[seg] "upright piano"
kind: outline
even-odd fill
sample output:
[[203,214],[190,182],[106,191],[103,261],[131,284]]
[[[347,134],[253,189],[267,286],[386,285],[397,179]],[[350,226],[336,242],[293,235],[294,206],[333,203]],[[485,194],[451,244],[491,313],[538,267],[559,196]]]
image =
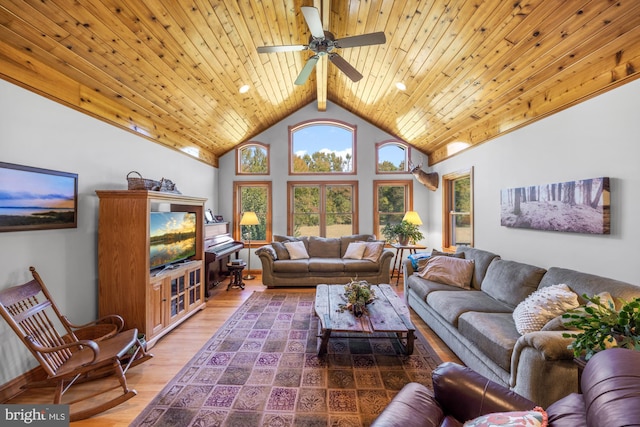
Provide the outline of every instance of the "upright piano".
[[229,222],[223,223],[213,223],[205,224],[205,238],[204,242],[205,256],[205,276],[207,296],[209,296],[209,289],[216,286],[224,280],[229,274],[226,265],[229,261],[231,256],[235,254],[236,260],[239,256],[239,250],[244,247],[243,241],[235,241],[229,232]]

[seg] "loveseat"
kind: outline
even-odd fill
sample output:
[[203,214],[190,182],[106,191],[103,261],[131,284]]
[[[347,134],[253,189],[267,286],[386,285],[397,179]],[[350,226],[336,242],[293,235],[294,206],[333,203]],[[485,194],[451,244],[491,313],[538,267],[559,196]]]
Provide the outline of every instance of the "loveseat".
[[553,267],[548,270],[528,264],[501,259],[497,254],[475,248],[459,247],[457,255],[472,263],[468,286],[452,285],[436,274],[437,282],[426,272],[426,268],[453,262],[440,257],[438,264],[434,256],[418,274],[410,260],[404,261],[404,294],[408,304],[467,366],[486,377],[541,405],[546,405],[576,391],[578,387],[578,371],[572,351],[567,347],[574,339],[561,336],[567,332],[559,314],[551,319],[544,319],[560,307],[533,310],[534,320],[540,324],[533,328],[526,326],[524,334],[518,331],[524,327],[516,322],[514,312],[519,313],[537,296],[557,289],[564,283],[576,300],[575,306],[585,303],[582,294],[590,296],[607,291],[618,305],[619,299],[630,300],[640,295],[640,288],[628,283],[563,268]]
[[261,247],[256,252],[262,263],[262,282],[266,287],[311,286],[324,283],[346,283],[351,279],[367,280],[371,284],[389,283],[391,261],[394,255],[393,251],[384,248],[384,241],[376,241],[375,236],[367,234],[359,234],[336,238],[280,236],[274,235],[274,242]]
[[[437,366],[432,375],[433,392],[419,383],[409,383],[399,392],[373,423],[371,427],[405,427],[440,426],[455,427],[488,414],[505,416],[504,412],[523,411],[529,412],[539,404],[523,397],[504,387],[487,379],[469,368],[450,362]],[[546,413],[549,427],[615,427],[640,425],[640,352],[626,349],[615,348],[599,352],[590,359],[585,368],[581,381],[582,394],[574,393],[541,408]],[[533,425],[522,423],[510,425]]]

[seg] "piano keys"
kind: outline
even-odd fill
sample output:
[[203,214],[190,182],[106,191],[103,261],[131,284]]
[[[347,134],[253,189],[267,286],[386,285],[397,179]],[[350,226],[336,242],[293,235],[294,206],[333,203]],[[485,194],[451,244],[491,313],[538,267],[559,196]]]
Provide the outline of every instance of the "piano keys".
[[229,274],[226,264],[234,253],[237,260],[238,259],[240,250],[245,246],[242,241],[235,241],[229,232],[229,223],[214,223],[205,225],[205,240],[204,244],[205,252],[205,276],[207,295],[209,297],[209,289],[216,286],[227,278]]

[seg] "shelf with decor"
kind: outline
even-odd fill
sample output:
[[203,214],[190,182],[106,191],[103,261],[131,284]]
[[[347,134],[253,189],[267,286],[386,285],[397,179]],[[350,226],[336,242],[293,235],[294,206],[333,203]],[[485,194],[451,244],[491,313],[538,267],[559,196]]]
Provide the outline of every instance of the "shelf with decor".
[[139,190],[97,191],[100,200],[98,236],[99,315],[118,314],[124,318],[126,327],[136,327],[140,333],[145,334],[148,347],[152,347],[159,339],[205,306],[204,265],[204,205],[207,199],[166,192]]

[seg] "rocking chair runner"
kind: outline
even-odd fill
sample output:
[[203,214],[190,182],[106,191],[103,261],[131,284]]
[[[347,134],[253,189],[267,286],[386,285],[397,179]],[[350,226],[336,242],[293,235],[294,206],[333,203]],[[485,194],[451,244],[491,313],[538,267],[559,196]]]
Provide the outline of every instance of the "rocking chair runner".
[[[26,385],[31,387],[56,385],[54,404],[61,404],[63,395],[73,384],[113,375],[117,377],[123,392],[116,397],[93,407],[74,412],[72,408],[70,414],[71,422],[87,418],[114,407],[136,395],[136,391],[128,387],[125,375],[128,369],[153,357],[138,339],[137,329],[122,330],[124,325],[123,319],[116,315],[107,316],[85,325],[72,325],[67,318],[61,314],[35,268],[30,267],[34,280],[0,291],[0,313],[38,361],[48,376],[46,380]],[[96,396],[92,395],[66,403],[71,404]],[[85,338],[93,333],[103,334],[92,339]]]

